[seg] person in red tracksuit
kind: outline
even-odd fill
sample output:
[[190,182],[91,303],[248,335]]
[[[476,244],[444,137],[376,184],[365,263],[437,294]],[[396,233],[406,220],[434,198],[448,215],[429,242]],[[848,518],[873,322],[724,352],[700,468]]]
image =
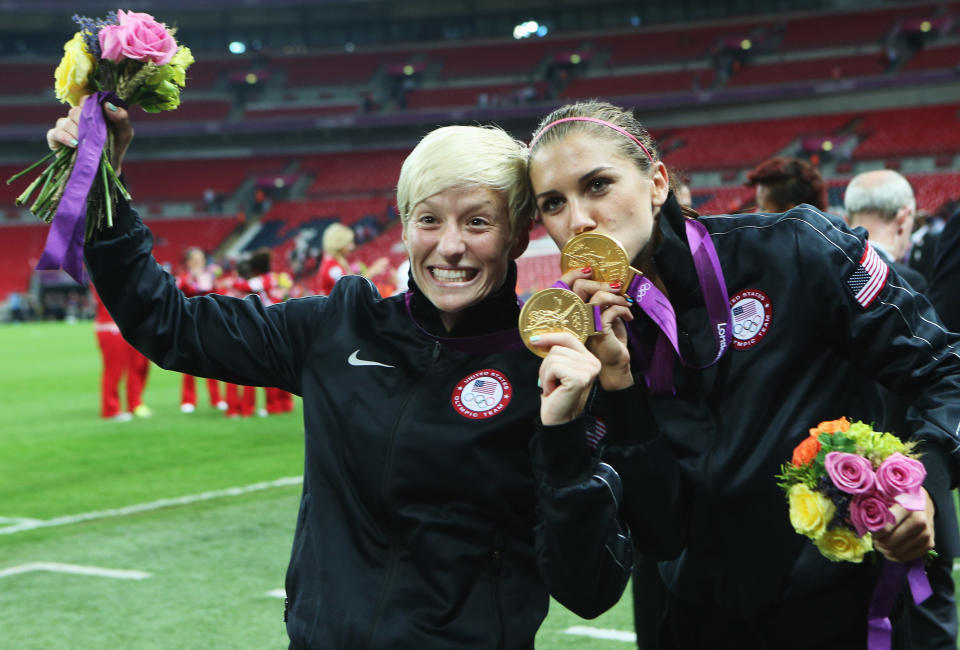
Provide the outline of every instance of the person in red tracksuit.
[[[206,265],[206,257],[202,249],[198,247],[190,247],[185,252],[184,256],[185,272],[176,277],[178,288],[189,297],[209,294],[218,292],[215,287],[216,273]],[[194,413],[196,406],[196,385],[195,378],[190,375],[182,375],[181,402],[180,410],[184,413]],[[219,383],[213,379],[206,379],[211,406],[221,410],[227,410],[227,402],[221,397]]]
[[[121,335],[119,329],[97,295],[97,308],[94,328],[103,363],[103,369],[101,379],[101,418],[118,421],[130,421],[134,415],[140,417],[150,417],[153,413],[141,400],[149,369],[149,360],[126,342]],[[126,377],[127,411],[121,411],[119,385]]]
[[[257,294],[265,306],[286,300],[293,282],[287,273],[271,272],[272,252],[267,248],[261,248],[254,252],[248,262],[246,277],[238,277],[230,284],[233,295]],[[255,412],[255,390],[251,387],[243,387],[242,396],[237,396],[237,387],[228,386],[228,416],[236,415],[249,416]],[[278,414],[293,411],[293,400],[291,394],[278,388],[265,387],[265,408],[260,411],[260,415]]]

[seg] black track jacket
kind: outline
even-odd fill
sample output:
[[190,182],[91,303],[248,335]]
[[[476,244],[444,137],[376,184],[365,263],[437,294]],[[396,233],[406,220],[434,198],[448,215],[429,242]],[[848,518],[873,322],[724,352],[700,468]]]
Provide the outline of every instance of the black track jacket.
[[[763,627],[776,618],[788,632],[778,647],[791,647],[790,634],[810,641],[816,633],[802,612],[780,611],[783,601],[815,597],[825,615],[817,624],[865,610],[875,564],[831,563],[790,526],[786,499],[775,477],[813,425],[844,416],[883,426],[878,393],[865,381],[874,380],[913,403],[908,430],[895,433],[923,440],[926,486],[940,509],[951,508],[949,486],[955,486],[960,455],[960,347],[957,336],[946,332],[927,300],[913,291],[891,268],[883,283],[884,266],[866,269],[864,231],[852,231],[838,219],[803,204],[783,214],[754,214],[702,217],[719,254],[733,314],[734,336],[731,347],[719,363],[703,371],[675,364],[675,394],[651,398],[657,423],[674,447],[695,486],[695,508],[685,550],[677,559],[660,563],[660,571],[671,594],[695,611],[756,625],[757,634],[771,642]],[[660,215],[661,240],[654,259],[677,312],[681,349],[692,363],[703,364],[713,358],[713,341],[678,206],[671,197]],[[624,472],[625,508],[647,497],[631,487]],[[638,317],[638,336],[653,336],[652,322]],[[853,590],[861,602],[844,602]]]
[[[254,295],[243,300],[213,295],[186,299],[151,257],[152,236],[131,210],[121,204],[119,221],[129,223],[86,247],[86,260],[96,288],[127,340],[161,367],[240,384],[275,386],[304,397],[305,453],[303,492],[287,577],[287,627],[292,647],[360,649],[365,648],[530,648],[548,605],[548,592],[580,615],[593,617],[617,602],[632,568],[632,542],[616,518],[622,489],[617,472],[590,454],[583,432],[593,421],[586,415],[564,426],[535,428],[539,406],[537,376],[540,360],[524,348],[505,350],[500,343],[483,346],[484,334],[516,327],[515,268],[501,290],[463,315],[460,341],[480,343],[480,351],[462,351],[427,333],[441,331],[435,308],[415,289],[409,314],[402,295],[382,300],[370,282],[358,276],[341,279],[330,297],[309,297],[264,307]],[[674,494],[680,471],[666,441],[656,439],[639,465],[666,494]]]

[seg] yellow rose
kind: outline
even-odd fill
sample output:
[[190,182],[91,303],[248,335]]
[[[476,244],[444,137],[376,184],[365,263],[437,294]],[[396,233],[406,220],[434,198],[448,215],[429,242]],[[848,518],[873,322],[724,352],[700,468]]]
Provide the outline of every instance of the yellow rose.
[[88,84],[88,78],[95,68],[96,63],[92,55],[86,50],[81,33],[77,32],[72,39],[64,45],[64,56],[55,71],[55,86],[56,96],[59,100],[72,106],[77,106],[82,96],[92,93],[95,89]]
[[866,553],[873,549],[870,533],[861,538],[851,529],[841,527],[825,532],[819,539],[815,540],[815,544],[824,556],[833,561],[844,561],[860,563]]
[[790,521],[796,531],[812,539],[816,539],[823,534],[836,509],[832,502],[819,493],[812,490],[804,484],[799,483],[790,487],[788,494]]

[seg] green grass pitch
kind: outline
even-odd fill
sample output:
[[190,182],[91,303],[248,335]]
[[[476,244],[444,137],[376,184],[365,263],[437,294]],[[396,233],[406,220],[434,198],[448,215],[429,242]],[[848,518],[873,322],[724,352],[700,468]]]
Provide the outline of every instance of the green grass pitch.
[[[179,375],[152,366],[144,399],[155,410],[154,418],[123,423],[102,421],[99,417],[100,360],[91,322],[45,323],[0,326],[0,640],[0,647],[22,650],[60,648],[79,649],[286,648],[281,599],[267,594],[282,587],[297,510],[300,485],[291,484],[135,512],[124,511],[79,522],[70,517],[218,491],[301,476],[303,448],[301,410],[267,418],[230,420],[202,401],[191,416],[179,413]],[[633,628],[629,593],[614,609],[594,621],[584,621],[554,603],[537,639],[538,649],[631,648],[630,642],[593,639],[564,633],[569,627],[582,625],[628,632]],[[149,573],[146,579],[128,579],[37,570],[43,562]],[[22,520],[59,520],[61,524],[2,534]],[[206,397],[205,386],[198,381],[198,399]]]

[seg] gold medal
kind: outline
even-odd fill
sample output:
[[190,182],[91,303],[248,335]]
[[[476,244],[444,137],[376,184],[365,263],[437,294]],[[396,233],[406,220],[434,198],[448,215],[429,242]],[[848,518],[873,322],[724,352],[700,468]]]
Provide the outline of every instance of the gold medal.
[[524,344],[538,356],[545,357],[549,349],[538,348],[529,342],[532,336],[555,332],[570,332],[582,342],[586,341],[587,337],[594,332],[593,314],[590,307],[571,291],[559,288],[549,288],[537,292],[525,303],[520,313],[518,327]]
[[590,279],[606,283],[621,282],[621,288],[619,293],[623,293],[638,272],[630,266],[630,260],[624,247],[614,238],[599,233],[585,232],[570,239],[563,248],[561,255],[561,274],[565,273],[573,268],[584,268],[589,266],[592,270]]

